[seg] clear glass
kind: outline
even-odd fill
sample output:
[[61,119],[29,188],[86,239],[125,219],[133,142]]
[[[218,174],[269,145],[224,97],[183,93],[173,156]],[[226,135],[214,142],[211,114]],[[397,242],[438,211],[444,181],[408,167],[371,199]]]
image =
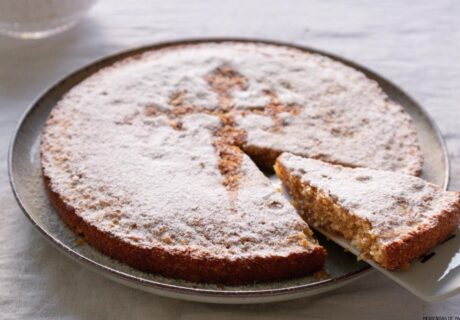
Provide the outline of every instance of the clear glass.
[[50,36],[66,30],[76,24],[81,17],[86,13],[97,0],[0,0],[0,33],[13,37],[25,39],[36,39]]

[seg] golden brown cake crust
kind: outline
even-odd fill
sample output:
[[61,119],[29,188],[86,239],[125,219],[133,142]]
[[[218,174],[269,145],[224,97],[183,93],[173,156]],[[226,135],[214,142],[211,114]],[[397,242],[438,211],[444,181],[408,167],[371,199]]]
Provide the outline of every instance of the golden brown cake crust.
[[415,233],[406,236],[401,239],[390,244],[385,249],[385,263],[384,267],[390,270],[395,270],[405,267],[409,263],[425,254],[431,249],[446,239],[456,228],[459,222],[460,214],[460,196],[457,205],[453,205],[439,213],[435,219],[437,220],[435,224],[429,227],[422,229]]
[[[274,169],[293,199],[294,206],[312,227],[316,226],[348,238],[351,237],[343,231],[331,228],[331,223],[318,220],[317,214],[306,203],[330,201],[326,199],[332,199],[333,207],[339,207],[350,216],[366,221],[372,228],[368,231],[378,240],[381,254],[377,260],[366,252],[361,252],[364,257],[373,259],[390,271],[406,267],[412,261],[427,253],[431,249],[444,240],[455,230],[460,221],[460,192],[448,192],[419,178],[390,172],[360,168],[354,169],[328,164],[317,160],[301,158],[285,153],[278,158]],[[313,190],[317,195],[319,190],[324,196],[311,200],[307,189]],[[389,181],[395,182],[392,186]]]
[[147,249],[136,246],[110,235],[87,223],[79,216],[75,214],[75,210],[64,203],[58,194],[51,190],[49,179],[45,176],[45,186],[50,200],[60,216],[69,227],[78,235],[84,237],[85,241],[107,255],[142,271],[158,273],[164,276],[177,277],[190,281],[216,283],[230,285],[236,285],[274,280],[294,278],[320,270],[324,264],[327,254],[323,247],[317,246],[310,252],[293,253],[287,257],[273,257],[235,260],[210,258],[202,257],[198,259],[186,254],[175,254],[161,248],[155,248]]

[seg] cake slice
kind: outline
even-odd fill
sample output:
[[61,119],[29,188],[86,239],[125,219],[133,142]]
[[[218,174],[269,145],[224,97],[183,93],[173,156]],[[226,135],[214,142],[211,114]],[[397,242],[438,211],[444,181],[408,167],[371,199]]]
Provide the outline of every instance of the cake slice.
[[277,174],[293,198],[294,205],[299,213],[310,225],[342,236],[351,242],[361,253],[361,258],[372,259],[387,269],[392,270],[407,267],[409,262],[424,254],[451,234],[458,225],[460,217],[460,193],[444,191],[439,187],[414,176],[380,170],[361,168],[349,168],[330,164],[317,160],[300,157],[284,152],[277,160],[275,168]]

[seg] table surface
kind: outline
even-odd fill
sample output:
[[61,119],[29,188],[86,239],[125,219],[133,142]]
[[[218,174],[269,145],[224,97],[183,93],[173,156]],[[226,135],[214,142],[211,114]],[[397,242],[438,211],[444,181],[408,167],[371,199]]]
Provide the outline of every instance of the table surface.
[[241,319],[287,318],[292,319],[328,319],[353,318],[366,315],[375,319],[422,318],[426,316],[460,316],[460,296],[435,304],[423,302],[376,272],[343,288],[318,296],[287,302],[265,305],[239,306],[208,305],[162,298],[116,284],[74,263],[53,248],[36,232],[17,206],[10,189],[7,176],[7,148],[13,129],[24,110],[36,96],[51,84],[74,70],[103,56],[125,49],[161,41],[187,38],[228,36],[273,39],[310,46],[349,58],[378,72],[402,87],[425,107],[440,128],[447,143],[452,168],[450,190],[460,190],[460,21],[460,1],[430,0],[414,2],[386,1],[296,1],[214,1],[210,0],[180,1],[140,1],[107,0],[99,2],[77,27],[52,38],[36,41],[23,41],[0,37],[0,209],[0,318],[45,318],[88,319],[92,318],[131,319],[153,318],[170,319],[229,319],[237,316]]

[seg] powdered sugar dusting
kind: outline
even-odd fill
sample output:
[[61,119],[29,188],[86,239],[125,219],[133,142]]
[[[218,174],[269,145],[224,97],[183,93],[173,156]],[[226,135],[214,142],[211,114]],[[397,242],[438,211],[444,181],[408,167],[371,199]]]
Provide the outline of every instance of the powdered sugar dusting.
[[[219,95],[205,79],[217,69],[227,65],[245,78],[245,84],[231,91],[232,108],[235,112],[235,124],[247,132],[247,145],[294,152],[354,166],[379,166],[386,169],[415,173],[420,169],[421,159],[413,127],[400,106],[388,100],[377,85],[359,72],[322,56],[270,45],[224,43],[183,46],[150,52],[122,61],[95,74],[72,89],[58,104],[51,114],[42,137],[42,162],[44,174],[51,179],[51,188],[86,221],[131,243],[147,248],[160,247],[197,254],[233,258],[261,256],[282,256],[311,249],[311,243],[307,246],[298,239],[299,232],[308,228],[285,199],[273,189],[269,182],[245,154],[242,159],[238,194],[235,202],[231,204],[218,167],[218,158],[212,144],[213,138],[222,121],[213,111],[220,107]],[[179,94],[185,104],[211,112],[182,115],[180,127],[172,124],[166,113],[174,108],[173,99]],[[274,95],[283,109],[275,117],[269,113],[252,112],[273,103]],[[299,112],[288,111],[298,108]],[[279,130],[272,129],[280,124]]]
[[270,58],[262,59],[264,67],[259,67],[252,59],[248,59],[241,67],[247,77],[254,80],[251,84],[249,92],[244,93],[245,102],[239,107],[255,105],[255,101],[247,98],[259,95],[263,90],[274,89],[282,103],[299,105],[303,108],[299,116],[283,113],[284,131],[274,135],[266,121],[261,121],[257,115],[240,116],[237,121],[242,128],[248,131],[248,146],[260,148],[291,152],[296,154],[354,167],[367,167],[398,171],[410,174],[420,174],[422,162],[415,129],[410,119],[401,106],[389,100],[376,82],[372,81],[356,70],[322,56],[289,50],[281,54],[273,48],[266,53]]
[[[234,211],[217,166],[218,159],[212,146],[212,133],[219,121],[216,117],[200,114],[189,115],[183,118],[183,130],[174,130],[163,117],[151,118],[140,115],[129,124],[116,124],[119,115],[109,120],[107,109],[62,104],[53,112],[43,137],[42,160],[45,175],[51,178],[51,187],[88,222],[131,243],[144,247],[164,247],[169,250],[188,251],[192,254],[233,258],[247,258],[257,256],[282,256],[311,249],[300,244],[299,233],[308,228],[281,194],[275,191],[268,180],[245,155],[243,159],[242,177]],[[91,116],[87,117],[85,112],[90,112]]]
[[460,204],[460,192],[447,192],[435,185],[413,176],[386,171],[363,168],[347,168],[326,163],[322,161],[300,157],[285,153],[278,158],[281,165],[294,175],[299,176],[301,180],[309,185],[317,188],[334,198],[338,204],[351,213],[367,220],[371,223],[373,233],[379,236],[380,240],[390,242],[416,231],[420,228],[430,226],[437,223],[436,217],[445,211],[451,209]]

